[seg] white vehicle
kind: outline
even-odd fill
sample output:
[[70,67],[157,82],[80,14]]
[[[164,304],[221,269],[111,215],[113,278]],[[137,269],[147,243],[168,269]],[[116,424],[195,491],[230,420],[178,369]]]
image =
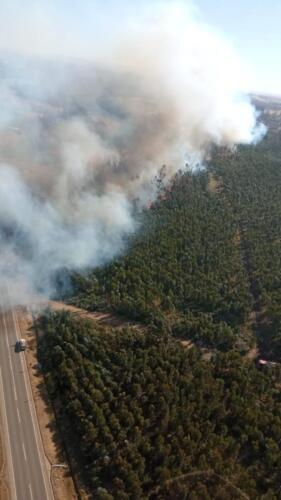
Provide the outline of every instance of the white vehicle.
[[26,341],[25,339],[21,339],[17,341],[17,346],[19,351],[25,351],[26,347]]

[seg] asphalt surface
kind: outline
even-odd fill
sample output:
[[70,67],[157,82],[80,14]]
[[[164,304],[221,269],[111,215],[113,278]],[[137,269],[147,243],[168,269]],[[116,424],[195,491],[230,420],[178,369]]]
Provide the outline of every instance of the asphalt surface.
[[1,290],[0,297],[0,405],[7,463],[9,482],[9,487],[12,500],[53,500],[53,495],[37,419],[28,376],[24,353],[15,351],[16,341],[21,337],[18,320],[16,313],[9,305],[9,296],[7,290]]

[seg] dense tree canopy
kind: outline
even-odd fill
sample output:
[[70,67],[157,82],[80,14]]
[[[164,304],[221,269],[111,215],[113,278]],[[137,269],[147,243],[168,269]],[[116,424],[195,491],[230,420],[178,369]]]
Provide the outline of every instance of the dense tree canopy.
[[245,497],[271,499],[280,498],[281,472],[281,400],[273,374],[265,374],[248,363],[243,363],[238,353],[219,354],[212,363],[204,362],[198,349],[184,350],[180,343],[163,335],[125,330],[115,332],[95,327],[89,321],[73,319],[67,312],[50,316],[42,325],[46,333],[40,341],[40,358],[46,377],[51,396],[59,401],[60,415],[73,452],[78,446],[82,459],[84,477],[94,498],[135,499],[155,498],[229,499]]
[[[67,445],[80,465],[80,473],[95,499],[237,499],[242,498],[281,499],[281,396],[280,389],[281,359],[281,141],[278,114],[264,114],[271,129],[259,146],[240,147],[235,151],[215,150],[205,170],[180,172],[168,186],[163,176],[158,179],[158,198],[139,215],[139,230],[127,243],[127,252],[106,266],[84,274],[72,274],[73,293],[69,300],[89,310],[109,310],[143,324],[143,331],[104,329],[86,321],[78,320],[65,313],[45,316],[41,323],[40,358],[50,393],[64,426]],[[182,340],[193,340],[195,347],[186,349]],[[258,363],[261,357],[266,358],[262,369]]]
[[226,199],[210,189],[209,173],[201,171],[194,174],[188,173],[176,177],[169,188],[161,188],[158,199],[143,215],[141,231],[128,244],[128,253],[117,260],[85,277],[75,276],[74,283],[76,294],[76,303],[90,309],[110,308],[130,318],[149,323],[166,324],[176,335],[201,340],[206,344],[224,349],[233,346],[239,333],[237,326],[244,322],[248,315],[251,307],[248,278],[237,242],[237,224],[232,210]]
[[257,149],[246,147],[240,149],[235,155],[231,155],[227,163],[217,155],[212,167],[217,176],[221,179],[224,187],[224,195],[232,206],[240,233],[241,243],[241,253],[244,254],[245,267],[247,271],[256,308],[260,315],[259,338],[262,350],[270,357],[281,361],[281,161],[273,154],[261,151],[261,146]]

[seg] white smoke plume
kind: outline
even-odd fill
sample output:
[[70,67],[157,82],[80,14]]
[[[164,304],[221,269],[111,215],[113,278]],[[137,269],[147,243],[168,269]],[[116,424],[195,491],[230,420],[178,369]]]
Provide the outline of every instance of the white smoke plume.
[[172,175],[192,157],[203,159],[207,147],[212,143],[229,146],[238,143],[250,143],[259,139],[264,130],[256,124],[256,112],[243,92],[245,85],[244,70],[233,50],[222,37],[200,21],[193,8],[179,3],[140,4],[133,8],[124,2],[108,3],[102,9],[97,3],[45,2],[6,0],[7,5],[1,6],[0,36],[0,224],[1,276],[33,290],[40,288],[50,294],[50,278],[59,268],[80,269],[101,264],[122,250],[123,237],[135,229],[131,202],[137,197],[143,204],[151,194],[152,182],[161,166],[166,164],[168,176]]

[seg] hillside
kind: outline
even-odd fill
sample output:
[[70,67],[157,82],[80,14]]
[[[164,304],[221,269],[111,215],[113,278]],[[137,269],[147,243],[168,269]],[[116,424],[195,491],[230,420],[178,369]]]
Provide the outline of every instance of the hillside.
[[176,177],[170,187],[161,189],[158,200],[143,214],[141,230],[133,240],[128,243],[128,253],[104,268],[99,269],[85,278],[77,275],[74,279],[74,285],[78,293],[75,301],[80,305],[87,308],[109,308],[126,317],[167,329],[176,336],[191,337],[210,345],[223,349],[231,347],[239,340],[238,326],[246,320],[251,307],[251,300],[247,275],[243,266],[243,261],[236,241],[237,233],[237,226],[232,209],[225,198],[209,188],[209,175],[205,171],[195,174],[187,173]]
[[[63,312],[52,314],[42,319],[40,329],[46,333],[41,339],[39,352],[50,393],[65,424],[66,438],[73,460],[80,464],[78,471],[94,498],[217,499],[249,498],[280,499],[281,441],[280,427],[281,417],[280,382],[281,344],[281,168],[280,121],[275,102],[263,101],[259,109],[270,130],[258,146],[239,146],[235,152],[215,148],[205,170],[181,172],[167,185],[163,176],[158,181],[158,198],[138,216],[139,230],[126,244],[126,252],[106,266],[84,274],[72,274],[72,295],[67,301],[90,311],[110,312],[122,319],[136,321],[144,326],[143,330],[106,328]],[[192,340],[193,349],[184,349],[181,340]],[[71,440],[73,425],[77,432],[77,439]]]
[[[139,233],[129,241],[125,255],[106,266],[85,276],[77,275],[73,277],[75,303],[90,310],[112,310],[129,318],[169,329],[173,335],[192,339],[222,350],[235,347],[245,351],[255,341],[248,328],[249,318],[259,301],[264,302],[266,293],[271,293],[272,285],[267,281],[263,289],[257,287],[255,267],[260,275],[264,275],[265,268],[269,266],[268,272],[277,287],[280,253],[279,236],[280,226],[280,159],[281,151],[278,128],[267,123],[269,131],[262,143],[255,147],[239,147],[235,154],[221,149],[215,152],[205,171],[179,173],[167,187],[160,179],[158,199],[142,214]],[[276,104],[270,101],[267,108],[261,109],[263,119]],[[255,257],[249,248],[254,246]]]

